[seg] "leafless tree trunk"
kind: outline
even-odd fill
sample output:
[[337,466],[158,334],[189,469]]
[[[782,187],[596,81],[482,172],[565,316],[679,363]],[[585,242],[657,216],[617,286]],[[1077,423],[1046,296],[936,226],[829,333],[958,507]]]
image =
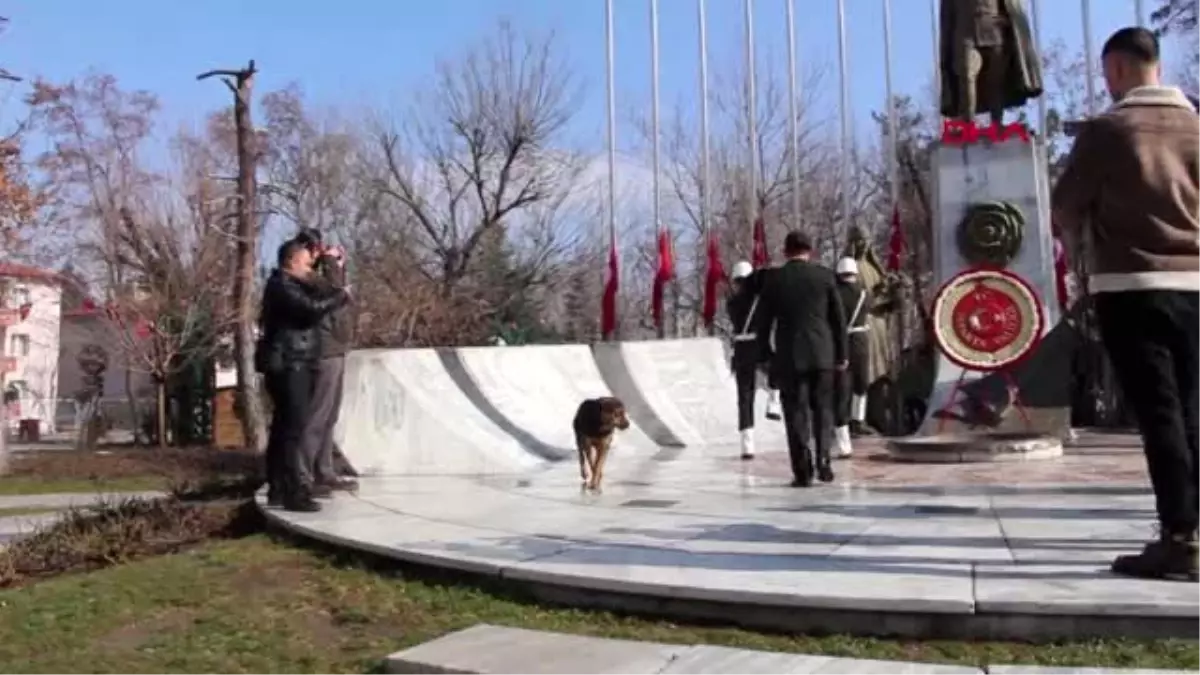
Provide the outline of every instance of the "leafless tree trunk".
[[234,95],[234,113],[236,129],[238,172],[237,184],[238,203],[236,234],[236,270],[234,280],[234,312],[235,316],[234,353],[237,369],[237,394],[240,405],[243,438],[247,447],[261,449],[265,447],[265,423],[254,363],[254,331],[255,315],[252,296],[257,248],[257,232],[255,215],[256,193],[256,154],[252,144],[254,132],[251,116],[251,101],[254,76],[257,72],[254,61],[250,60],[246,68],[235,70],[212,70],[196,76],[199,81],[218,75]]

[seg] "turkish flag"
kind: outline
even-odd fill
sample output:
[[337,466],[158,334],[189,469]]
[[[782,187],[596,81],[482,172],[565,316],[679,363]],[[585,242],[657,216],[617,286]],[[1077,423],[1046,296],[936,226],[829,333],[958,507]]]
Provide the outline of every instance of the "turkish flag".
[[1065,312],[1068,308],[1069,302],[1069,298],[1067,286],[1067,276],[1069,267],[1064,247],[1061,240],[1056,237],[1054,240],[1054,262],[1056,291],[1057,297],[1061,310]]
[[770,261],[769,251],[765,229],[765,224],[761,216],[753,223],[753,239],[752,264],[755,269],[760,269],[769,265]]
[[711,328],[714,322],[717,310],[719,286],[726,280],[726,273],[720,258],[720,252],[717,237],[711,231],[708,235],[707,250],[707,259],[705,285],[705,293],[703,301],[702,316],[705,326]]
[[658,265],[654,281],[652,299],[652,310],[655,327],[661,329],[663,312],[663,297],[666,284],[675,276],[673,248],[673,243],[669,232],[662,228],[658,234]]
[[897,272],[901,269],[904,255],[906,251],[906,240],[899,213],[898,205],[894,205],[892,214],[891,231],[889,242],[887,264],[887,269],[893,272]]
[[601,330],[604,339],[610,339],[616,329],[617,323],[617,297],[619,285],[619,263],[615,239],[610,241],[610,248],[608,262],[608,272],[603,293],[602,302]]

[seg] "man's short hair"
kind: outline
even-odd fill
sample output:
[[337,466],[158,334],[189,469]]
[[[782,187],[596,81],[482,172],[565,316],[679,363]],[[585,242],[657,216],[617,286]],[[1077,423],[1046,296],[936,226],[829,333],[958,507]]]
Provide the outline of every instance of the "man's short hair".
[[1112,34],[1105,43],[1102,49],[1102,58],[1114,53],[1126,56],[1138,63],[1147,66],[1157,64],[1160,58],[1160,47],[1158,38],[1152,31],[1141,27],[1128,27],[1119,30]]
[[801,254],[812,251],[813,245],[810,237],[804,232],[798,230],[794,230],[787,233],[785,237],[783,246],[785,255],[792,255]]
[[301,228],[294,239],[299,242],[305,247],[310,248],[319,247],[323,242],[323,236],[319,229],[313,228]]
[[307,244],[298,238],[293,238],[283,243],[279,248],[277,254],[277,266],[280,268],[286,268],[295,255],[308,248]]

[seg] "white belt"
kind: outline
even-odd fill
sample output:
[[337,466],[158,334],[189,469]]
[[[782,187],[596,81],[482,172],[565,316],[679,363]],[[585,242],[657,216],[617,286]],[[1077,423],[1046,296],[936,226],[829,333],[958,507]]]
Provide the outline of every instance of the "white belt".
[[745,333],[743,334],[738,334],[732,337],[734,342],[744,342],[756,340],[757,338],[756,334],[752,333]]
[[869,331],[869,326],[859,326],[857,327],[852,327],[847,330],[848,333],[864,333]]

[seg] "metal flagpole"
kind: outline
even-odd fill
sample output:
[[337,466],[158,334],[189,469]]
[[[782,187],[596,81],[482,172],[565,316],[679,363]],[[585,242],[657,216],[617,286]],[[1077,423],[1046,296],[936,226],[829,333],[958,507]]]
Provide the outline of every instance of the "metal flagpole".
[[[1039,0],[1030,0],[1030,10],[1033,26],[1035,47],[1039,53],[1043,53],[1044,45],[1042,28],[1041,27],[1041,16]],[[1038,110],[1038,133],[1044,141],[1048,138],[1048,133],[1046,128],[1047,122],[1047,116],[1046,95],[1038,96],[1037,102]]]
[[1094,54],[1092,40],[1090,0],[1081,0],[1081,11],[1082,17],[1085,60],[1086,93],[1088,98],[1087,103],[1087,111],[1089,118],[1096,114],[1095,108],[1096,102],[1094,64],[1093,58]]
[[939,0],[931,0],[929,5],[930,11],[931,37],[934,72],[934,109],[939,128],[942,120],[941,109],[942,102],[941,61],[939,18]]
[[614,50],[613,0],[606,0],[605,8],[606,24],[607,112],[608,176],[607,215],[608,237],[610,248],[616,248],[615,202],[616,180],[616,116]]
[[[756,69],[753,9],[753,0],[744,0],[745,22],[745,52],[747,75],[747,105],[749,156],[750,166],[749,170],[750,188],[749,211],[751,228],[758,216],[758,149],[756,99]],[[751,229],[752,242],[751,249],[753,249],[753,230]]]
[[837,16],[840,87],[840,115],[841,137],[839,146],[840,156],[840,177],[842,196],[843,226],[843,234],[847,234],[850,222],[851,205],[849,164],[851,147],[849,115],[849,92],[845,16],[845,0],[837,0]]
[[899,198],[898,163],[898,147],[899,143],[896,112],[893,95],[892,62],[891,4],[890,0],[883,0],[883,21],[884,43],[885,73],[885,90],[888,120],[889,140],[889,159],[888,166],[891,185],[890,199],[894,208],[898,204]]
[[[660,155],[659,52],[658,0],[650,0],[651,63],[652,113],[652,130],[653,136],[652,149],[653,217],[657,233],[661,234],[663,226],[661,215],[660,173]],[[665,337],[665,321],[660,321],[657,327],[657,335],[660,339]]]
[[791,202],[792,212],[792,221],[788,229],[799,227],[801,218],[800,185],[800,179],[798,123],[797,76],[797,57],[796,53],[794,0],[786,0],[786,9],[788,52],[789,92],[789,121],[791,184],[792,198]]
[[701,158],[701,218],[704,237],[704,249],[706,252],[711,232],[711,191],[710,140],[709,115],[708,63],[706,0],[697,0],[697,6],[699,33],[700,80],[699,84],[700,92]]
[[1137,25],[1142,27],[1146,26],[1143,0],[1135,0],[1135,12]]

